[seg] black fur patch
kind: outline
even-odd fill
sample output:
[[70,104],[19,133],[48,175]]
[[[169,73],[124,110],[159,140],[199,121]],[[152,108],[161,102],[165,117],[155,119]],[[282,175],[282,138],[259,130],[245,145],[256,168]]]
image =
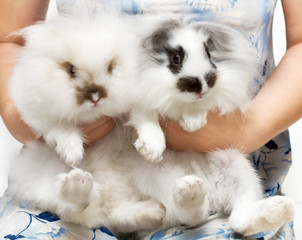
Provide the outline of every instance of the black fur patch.
[[169,48],[168,43],[169,40],[171,36],[171,32],[175,29],[179,27],[179,22],[173,20],[169,20],[162,23],[160,28],[148,37],[143,40],[142,42],[142,46],[157,63],[161,65],[168,60],[166,58],[167,50],[165,49]]
[[216,68],[215,62],[216,63],[226,61],[230,61],[235,60],[228,54],[224,54],[229,52],[233,51],[235,47],[233,42],[233,37],[236,33],[231,30],[227,29],[222,25],[210,24],[209,25],[201,22],[200,23],[196,23],[194,24],[194,28],[198,31],[202,31],[204,34],[208,36],[208,38],[205,44],[210,54],[210,60],[213,67]]
[[83,104],[86,100],[92,101],[92,96],[94,93],[98,93],[99,94],[99,98],[106,98],[107,96],[107,90],[102,86],[97,85],[93,83],[86,83],[82,85],[84,86],[78,87],[76,88],[77,92],[76,93],[77,102],[79,105]]
[[205,76],[205,79],[209,87],[212,88],[215,84],[217,80],[217,76],[216,72],[212,71],[208,72]]
[[192,92],[200,93],[202,90],[202,85],[200,80],[196,77],[181,77],[183,78],[179,78],[177,84],[178,89],[182,92],[184,92],[186,91],[191,93]]
[[212,60],[211,51],[213,51],[213,48],[214,46],[211,40],[209,39],[206,43],[202,44],[204,45],[204,50],[205,48],[206,55],[208,58],[213,68],[217,68],[213,61]]
[[[183,48],[180,46],[176,47],[178,48],[167,48],[166,50],[167,56],[169,60],[169,64],[168,67],[172,73],[176,74],[180,72],[182,68],[183,62],[185,56],[185,52]],[[178,59],[178,63],[175,62],[176,55]]]
[[204,44],[204,47],[206,54],[209,59],[211,59],[211,54],[208,46],[205,42]]
[[209,36],[207,41],[206,44],[210,52],[214,50],[225,52],[231,51],[231,49],[227,46],[231,46],[232,39],[231,38],[231,33],[228,33],[222,26],[214,25],[210,25],[208,26],[202,23],[195,25],[195,29],[198,31],[202,31],[204,33]]
[[152,50],[156,53],[163,53],[168,41],[169,37],[169,32],[165,31],[164,32],[162,28],[161,30],[157,31],[152,37]]
[[171,31],[176,28],[179,27],[179,23],[177,21],[171,20],[169,21],[164,22],[160,25],[163,26],[160,28],[151,35],[144,40],[143,42],[143,46],[146,50],[151,44],[151,50],[157,53],[164,53],[167,46],[168,41],[171,35]]

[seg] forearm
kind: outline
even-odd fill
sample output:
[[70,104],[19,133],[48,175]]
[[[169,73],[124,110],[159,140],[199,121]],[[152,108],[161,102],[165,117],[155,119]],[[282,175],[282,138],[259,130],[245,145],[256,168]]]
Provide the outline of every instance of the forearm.
[[233,147],[240,149],[243,153],[249,153],[257,149],[262,146],[271,139],[286,129],[302,116],[302,70],[301,66],[302,58],[302,44],[298,44],[289,48],[279,65],[255,98],[254,98],[245,115],[242,115],[239,111],[221,116],[217,113],[209,113],[208,118],[208,123],[205,127],[192,133],[188,133],[181,129],[177,123],[169,121],[161,121],[162,127],[165,133],[168,147],[178,150],[189,150],[201,152],[214,150],[218,148],[223,149]]
[[280,63],[259,93],[252,102],[248,113],[253,120],[246,126],[247,145],[252,150],[254,150],[262,145],[278,134],[286,129],[297,120],[302,117],[302,70],[301,66],[302,58],[302,42],[289,48]]
[[13,101],[10,95],[9,84],[10,80],[16,60],[18,56],[18,52],[21,46],[17,44],[13,43],[0,43],[0,104],[0,113],[3,120],[8,129],[15,138],[19,141],[23,143],[35,139],[35,137],[30,128],[21,120]]
[[0,0],[0,113],[7,128],[16,139],[23,143],[27,141],[35,139],[34,135],[29,127],[22,121],[18,112],[10,95],[9,84],[18,55],[20,48],[25,40],[21,37],[12,36],[12,33],[22,28],[33,24],[37,21],[44,20],[45,18],[49,2],[49,0],[30,0],[26,1],[12,0],[8,1],[4,0]]
[[17,57],[18,52],[21,47],[19,44],[11,43],[0,43],[0,93],[1,91],[0,100],[0,113],[2,116],[7,109],[7,105],[11,105],[12,101],[10,97],[9,90],[9,80],[12,74],[13,70]]
[[25,1],[13,0],[8,1],[6,0],[0,0],[0,43],[7,42],[13,42],[17,43],[22,44],[24,40],[20,37],[12,37],[11,33],[15,31],[23,28],[32,24],[37,21],[43,20],[45,19],[49,3],[49,0],[29,0]]

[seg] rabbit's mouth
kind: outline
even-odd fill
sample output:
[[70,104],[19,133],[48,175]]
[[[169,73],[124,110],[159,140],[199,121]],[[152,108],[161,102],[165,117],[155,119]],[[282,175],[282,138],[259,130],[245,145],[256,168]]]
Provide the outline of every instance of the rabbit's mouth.
[[94,91],[96,92],[92,92],[88,98],[89,101],[92,102],[95,107],[96,107],[101,99],[101,97],[98,91]]
[[89,83],[91,84],[84,85],[76,89],[77,91],[76,95],[77,99],[77,103],[80,105],[84,103],[85,101],[89,101],[94,105],[92,106],[97,107],[99,104],[100,100],[107,97],[107,92],[106,88],[100,85],[93,84]]
[[196,93],[197,100],[202,99],[204,98],[207,92],[202,92],[204,93]]

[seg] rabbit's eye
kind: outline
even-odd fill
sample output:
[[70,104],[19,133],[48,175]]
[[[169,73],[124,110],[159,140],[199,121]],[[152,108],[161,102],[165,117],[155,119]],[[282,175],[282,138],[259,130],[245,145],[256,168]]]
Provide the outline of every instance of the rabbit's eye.
[[69,62],[65,62],[61,64],[61,65],[68,74],[70,77],[71,78],[75,78],[77,75],[77,71],[76,67],[71,63]]
[[111,59],[108,64],[107,71],[109,74],[112,74],[115,67],[116,63],[115,59]]
[[178,47],[171,48],[167,48],[165,49],[166,51],[169,63],[168,67],[171,71],[172,73],[177,74],[181,71],[184,59],[185,59],[185,53],[184,49],[180,46],[176,46]]
[[69,72],[72,77],[75,77],[76,73],[76,71],[75,66],[71,65],[70,64]]
[[175,65],[180,66],[181,64],[181,59],[180,54],[176,53],[175,55],[174,53],[171,57],[171,62]]
[[69,73],[72,78],[75,78],[76,76],[76,69],[74,65],[70,64],[69,69]]

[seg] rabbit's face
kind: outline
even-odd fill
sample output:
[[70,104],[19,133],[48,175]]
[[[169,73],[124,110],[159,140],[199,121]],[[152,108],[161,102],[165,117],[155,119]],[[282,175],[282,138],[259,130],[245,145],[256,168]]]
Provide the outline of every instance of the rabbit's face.
[[[126,105],[126,97],[123,99],[126,93],[127,79],[131,77],[131,53],[124,45],[128,46],[128,38],[127,33],[120,23],[114,22],[109,23],[96,21],[71,21],[67,20],[60,23],[49,24],[38,26],[37,34],[28,35],[28,43],[25,49],[32,60],[29,61],[32,76],[35,88],[44,106],[48,106],[54,114],[63,115],[70,115],[71,118],[80,115],[85,118],[84,115],[90,113],[102,114],[111,116],[121,113]],[[124,41],[120,41],[122,37]]]
[[215,64],[212,62],[207,40],[204,35],[192,29],[179,29],[173,33],[168,43],[164,48],[164,52],[166,60],[168,63],[168,68],[173,75],[175,76],[177,89],[187,100],[198,100],[204,97],[215,85],[217,77]]
[[179,21],[170,20],[163,23],[146,38],[142,41],[142,48],[145,54],[143,59],[144,67],[141,73],[142,82],[148,82],[150,91],[150,99],[154,99],[157,93],[166,96],[166,103],[175,102],[179,103],[186,102],[199,102],[217,94],[215,93],[223,89],[222,92],[227,88],[237,89],[235,85],[245,84],[252,79],[254,72],[254,60],[249,43],[241,34],[227,26],[218,23],[202,22],[183,23]]
[[[83,110],[93,110],[96,108],[100,108],[106,101],[114,96],[114,87],[117,81],[123,81],[121,72],[117,73],[115,72],[122,69],[118,69],[115,57],[110,54],[107,57],[105,52],[98,52],[97,50],[93,53],[87,55],[95,54],[101,57],[97,57],[93,56],[95,63],[91,62],[91,58],[88,56],[86,60],[84,56],[88,54],[83,50],[81,54],[78,47],[77,51],[72,58],[66,58],[58,63],[57,64],[58,69],[61,73],[63,82],[67,82],[72,91],[73,96],[70,97],[74,102],[74,107]],[[84,45],[90,42],[83,43]]]
[[163,26],[163,28],[158,30],[149,38],[144,43],[144,48],[147,49],[152,64],[155,72],[157,71],[158,78],[165,81],[166,83],[170,85],[170,89],[174,91],[174,95],[181,97],[183,101],[197,101],[205,97],[207,94],[215,85],[217,77],[215,63],[212,61],[209,43],[207,36],[193,28],[183,27],[177,24],[171,23],[167,23],[167,26]]

